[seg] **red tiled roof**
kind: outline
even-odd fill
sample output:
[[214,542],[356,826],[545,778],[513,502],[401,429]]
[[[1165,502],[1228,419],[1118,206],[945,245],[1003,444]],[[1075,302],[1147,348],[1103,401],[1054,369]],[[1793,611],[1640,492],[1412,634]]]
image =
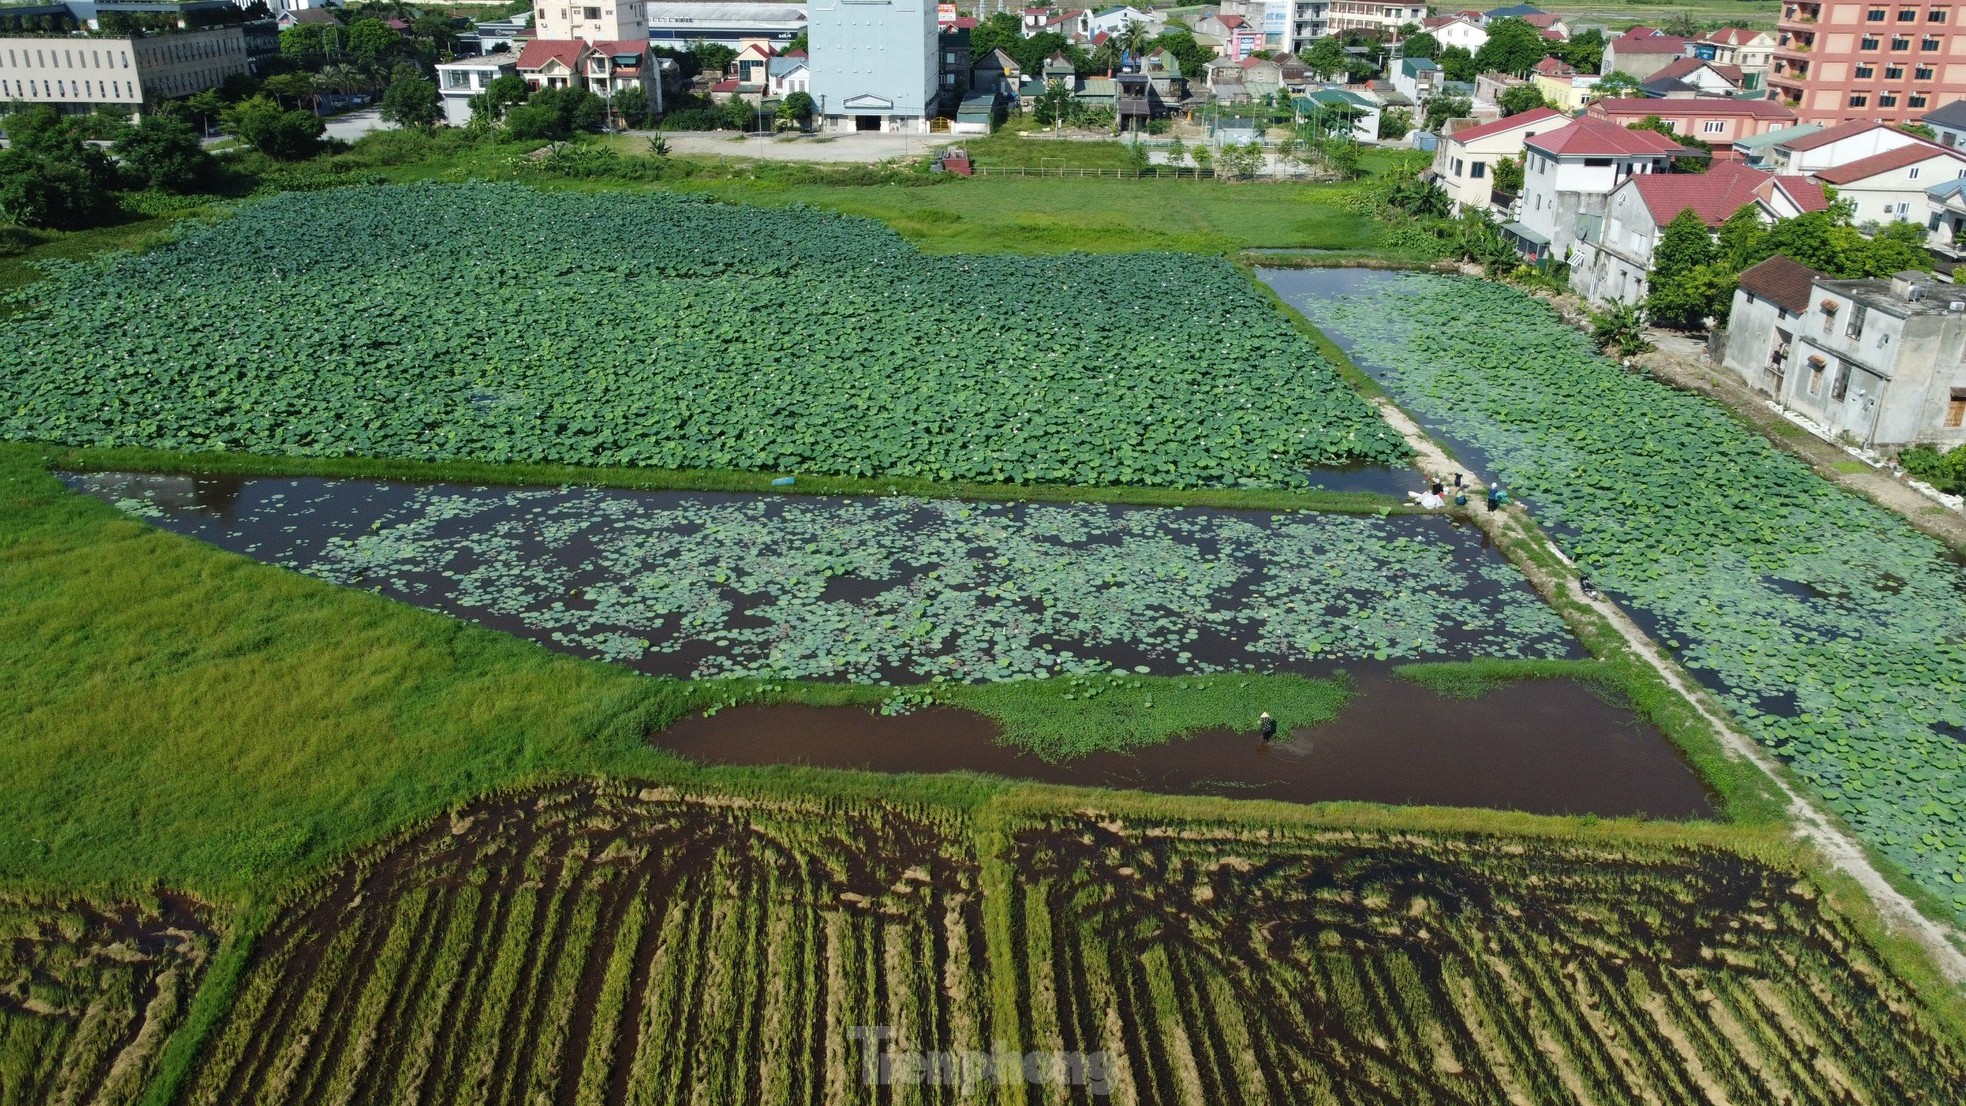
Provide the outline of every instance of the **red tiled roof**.
[[711,91],[719,93],[730,93],[738,91],[741,82],[736,78],[729,78],[715,82],[711,87]]
[[1539,124],[1553,120],[1567,120],[1567,116],[1554,109],[1543,107],[1460,130],[1447,136],[1450,141],[1464,142]]
[[577,68],[580,55],[587,45],[584,41],[575,39],[560,40],[536,39],[525,44],[516,62],[517,69],[538,71],[550,60],[557,60],[570,69]]
[[1821,274],[1782,255],[1776,255],[1746,270],[1739,274],[1739,288],[1774,303],[1791,313],[1799,315],[1805,313],[1809,306],[1812,284]]
[[1633,130],[1601,118],[1585,116],[1559,129],[1533,136],[1526,142],[1545,154],[1583,156],[1655,156],[1684,154],[1687,150],[1665,136],[1649,130]]
[[1720,29],[1707,35],[1705,41],[1723,45],[1742,46],[1754,40],[1761,32],[1750,29],[1729,27]]
[[1550,77],[1575,75],[1577,71],[1571,66],[1554,56],[1550,56],[1537,63],[1533,68],[1534,72]]
[[[1681,79],[1703,68],[1713,68],[1718,74],[1723,67],[1713,65],[1698,58],[1680,58],[1669,63],[1654,73],[1650,79],[1655,80],[1664,78]],[[1738,76],[1738,67],[1732,67]],[[1738,85],[1738,77],[1735,81]]]
[[1243,25],[1244,21],[1240,15],[1226,14],[1217,16],[1219,24],[1227,28],[1232,30]]
[[1548,29],[1561,20],[1562,16],[1544,13],[1546,14],[1535,14],[1519,17],[1525,22],[1540,29]]
[[805,59],[809,58],[808,53],[804,50],[791,50],[779,56],[786,58],[798,58]]
[[1821,185],[1805,176],[1793,175],[1776,175],[1770,183],[1771,188],[1777,186],[1792,199],[1803,213],[1829,210],[1829,201]]
[[1687,40],[1676,36],[1660,35],[1639,35],[1635,33],[1629,33],[1612,40],[1606,44],[1606,49],[1614,49],[1621,54],[1665,54],[1678,55],[1683,53]]
[[1759,199],[1760,189],[1771,181],[1771,174],[1736,163],[1717,164],[1707,173],[1659,173],[1637,174],[1630,179],[1656,224],[1663,226],[1684,210],[1692,209],[1708,227],[1717,227],[1742,207]]
[[1605,98],[1592,103],[1590,113],[1608,118],[1619,117],[1642,118],[1653,115],[1668,117],[1747,117],[1793,123],[1796,118],[1795,111],[1780,103],[1770,100],[1741,100],[1719,97],[1690,97],[1661,99],[1629,97],[1625,98]]
[[648,40],[630,39],[594,42],[589,44],[595,49],[610,56],[624,55],[629,54],[644,55],[650,49]]
[[1887,126],[1879,121],[1848,121],[1783,143],[1781,147],[1793,151],[1806,151]]
[[1554,29],[1541,29],[1540,36],[1547,40],[1560,42],[1567,41],[1564,35],[1560,32]]
[[1819,181],[1834,185],[1841,185],[1939,158],[1949,158],[1966,164],[1966,155],[1920,140],[1911,144],[1817,172],[1814,176]]

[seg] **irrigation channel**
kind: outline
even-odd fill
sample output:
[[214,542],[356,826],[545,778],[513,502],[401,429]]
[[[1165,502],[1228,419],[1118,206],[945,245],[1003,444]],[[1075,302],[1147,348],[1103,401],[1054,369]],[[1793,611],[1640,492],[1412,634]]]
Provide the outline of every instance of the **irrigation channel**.
[[1491,806],[1551,813],[1688,817],[1713,813],[1703,784],[1656,729],[1592,689],[1562,680],[1506,687],[1473,700],[1447,700],[1387,672],[1393,661],[1582,655],[1559,620],[1476,530],[1441,518],[1125,507],[419,484],[384,480],[68,474],[69,484],[164,527],[252,557],[531,638],[553,648],[670,677],[755,676],[911,683],[933,675],[969,681],[1125,670],[1166,675],[1258,671],[1349,675],[1356,694],[1336,720],[1267,746],[1254,736],[1211,730],[1143,749],[1050,762],[1002,743],[993,720],[947,707],[888,717],[856,708],[746,707],[683,721],[656,737],[659,745],[695,759],[731,763],[791,763],[910,772],[965,770],[1076,784],[1310,801],[1329,799]]

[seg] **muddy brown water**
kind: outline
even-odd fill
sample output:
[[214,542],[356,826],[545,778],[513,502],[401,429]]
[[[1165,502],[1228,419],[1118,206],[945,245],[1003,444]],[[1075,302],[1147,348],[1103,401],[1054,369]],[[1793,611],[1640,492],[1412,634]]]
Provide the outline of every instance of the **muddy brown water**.
[[740,707],[687,718],[649,738],[654,745],[696,761],[732,765],[791,764],[913,773],[968,771],[1059,784],[1306,802],[1338,800],[1511,809],[1536,813],[1683,818],[1715,816],[1716,810],[1702,782],[1657,729],[1587,686],[1568,680],[1509,684],[1473,700],[1445,699],[1427,688],[1382,673],[1358,676],[1354,697],[1333,723],[1297,730],[1286,740],[1266,743],[1254,734],[1212,729],[1127,753],[1100,753],[1056,764],[999,741],[999,725],[985,716],[950,707],[927,708],[903,716],[882,716],[863,709],[789,705]]

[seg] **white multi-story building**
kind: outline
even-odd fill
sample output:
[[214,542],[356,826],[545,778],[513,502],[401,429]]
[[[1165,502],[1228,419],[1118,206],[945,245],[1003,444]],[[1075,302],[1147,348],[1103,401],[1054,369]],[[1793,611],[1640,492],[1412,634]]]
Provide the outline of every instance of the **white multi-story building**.
[[1515,221],[1503,228],[1527,258],[1565,260],[1580,237],[1589,237],[1600,231],[1609,194],[1636,173],[1668,173],[1672,159],[1688,152],[1667,137],[1650,130],[1634,130],[1599,118],[1585,117],[1527,138],[1524,144],[1524,186]]
[[591,42],[612,42],[626,40],[646,40],[650,37],[646,0],[544,0],[535,4],[534,37],[543,40],[587,40]]
[[925,132],[938,99],[937,5],[929,0],[814,0],[808,8],[811,88],[823,128],[868,131]]
[[[1496,164],[1505,159],[1522,157],[1527,140],[1538,133],[1560,129],[1570,122],[1562,113],[1546,107],[1478,125],[1470,121],[1450,120],[1437,146],[1433,169],[1436,181],[1447,194],[1457,214],[1466,207],[1485,212],[1491,206]],[[1468,124],[1454,130],[1455,122]]]
[[1331,0],[1286,0],[1288,8],[1284,21],[1285,45],[1288,50],[1299,55],[1313,43],[1331,32],[1330,14],[1332,6]]
[[488,89],[492,81],[499,77],[516,74],[516,56],[508,51],[492,55],[458,60],[436,65],[437,82],[446,123],[451,126],[464,126],[470,122],[472,115],[471,100]]
[[1331,31],[1363,30],[1392,32],[1408,23],[1418,24],[1427,17],[1427,5],[1411,0],[1335,0],[1329,6],[1329,22]]
[[232,26],[130,37],[59,36],[51,35],[0,38],[0,100],[52,104],[65,112],[88,112],[100,105],[126,105],[133,111],[217,87],[230,77],[249,73],[245,36],[239,26]]

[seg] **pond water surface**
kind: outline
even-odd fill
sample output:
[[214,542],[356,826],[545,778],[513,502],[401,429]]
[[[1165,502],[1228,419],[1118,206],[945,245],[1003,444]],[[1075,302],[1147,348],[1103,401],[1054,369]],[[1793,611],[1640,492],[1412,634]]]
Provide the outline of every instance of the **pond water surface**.
[[1711,817],[1715,812],[1703,783],[1656,728],[1588,687],[1569,681],[1536,681],[1503,686],[1473,700],[1444,699],[1431,690],[1382,672],[1355,674],[1355,694],[1336,720],[1267,744],[1254,734],[1212,729],[1157,745],[1054,762],[1002,743],[994,720],[956,708],[934,707],[895,717],[855,708],[747,706],[687,718],[650,737],[651,743],[696,761],[739,765],[793,764],[915,773],[970,771],[1061,784],[1306,802],[1340,800],[1514,809],[1545,814],[1594,814],[1602,816]]
[[1582,656],[1574,638],[1513,568],[1483,544],[1478,531],[1443,518],[1042,504],[564,488],[511,488],[348,479],[204,477],[103,473],[65,476],[71,485],[167,529],[342,585],[353,586],[651,673],[689,677],[756,676],[910,682],[933,676],[969,681],[1092,672],[1115,666],[1167,675],[1226,670],[1321,672],[1346,661]]

